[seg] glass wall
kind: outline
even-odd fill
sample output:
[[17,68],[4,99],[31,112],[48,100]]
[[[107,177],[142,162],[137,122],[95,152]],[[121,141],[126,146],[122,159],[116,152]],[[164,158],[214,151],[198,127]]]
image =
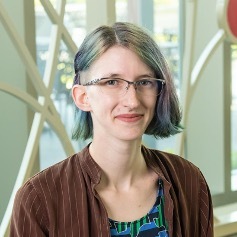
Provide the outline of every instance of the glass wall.
[[[154,18],[153,27],[154,38],[160,47],[168,62],[174,79],[178,94],[180,94],[181,78],[180,79],[182,62],[180,46],[180,21],[179,10],[180,8],[178,0],[153,0],[153,10]],[[53,88],[51,96],[65,126],[67,130],[68,135],[71,136],[73,126],[74,108],[71,100],[70,91],[72,85],[74,73],[73,68],[73,59],[74,55],[68,49],[64,41],[60,42],[60,50],[57,57],[57,71],[55,77]],[[49,57],[50,45],[50,37],[53,25],[39,1],[35,0],[36,28],[37,56],[37,63],[43,79],[46,69],[46,63]],[[232,191],[237,190],[237,122],[237,96],[236,92],[237,84],[237,46],[232,44],[232,91],[231,120],[231,145],[232,149],[231,158],[231,174],[231,187]],[[64,23],[77,47],[80,45],[86,33],[86,0],[72,0],[67,2],[65,10]],[[42,169],[65,158],[66,156],[61,143],[49,125],[45,123],[43,132],[41,136],[40,149],[40,163]],[[129,13],[127,0],[116,0],[116,21],[127,21]],[[159,140],[153,144],[156,148],[170,152],[174,152],[176,145],[176,136],[166,139]],[[80,150],[86,143],[79,140],[79,142],[72,142],[76,151]],[[56,1],[52,0],[53,6],[56,7]],[[214,188],[210,187],[214,195]]]
[[[74,54],[70,52],[64,41],[60,41],[60,49],[57,56],[57,69],[54,81],[53,89],[51,95],[53,101],[58,112],[61,117],[62,121],[65,125],[69,137],[71,137],[72,129],[72,123],[74,115],[74,107],[71,100],[70,91],[73,82],[74,74],[73,64]],[[35,0],[36,37],[37,57],[37,64],[43,79],[46,72],[46,64],[49,59],[51,37],[53,25],[40,1]],[[86,34],[86,2],[82,0],[78,1],[68,1],[65,6],[64,23],[65,26],[78,48]],[[40,143],[40,168],[43,169],[61,160],[66,158],[66,155],[60,141],[57,136],[49,125],[45,122]],[[72,142],[76,151],[80,150],[84,143],[80,142]],[[51,2],[55,9],[57,6],[56,1]]]
[[[154,0],[154,37],[156,41],[160,47],[168,63],[176,86],[178,94],[179,96],[180,88],[180,79],[179,77],[181,68],[180,67],[179,38],[180,40],[179,33],[179,0]],[[175,148],[176,140],[176,136],[165,139],[161,139],[157,140],[157,148],[163,150],[170,152],[174,152]]]
[[119,21],[123,22],[128,21],[128,4],[127,0],[116,0],[116,10],[115,8],[116,14],[116,21]]

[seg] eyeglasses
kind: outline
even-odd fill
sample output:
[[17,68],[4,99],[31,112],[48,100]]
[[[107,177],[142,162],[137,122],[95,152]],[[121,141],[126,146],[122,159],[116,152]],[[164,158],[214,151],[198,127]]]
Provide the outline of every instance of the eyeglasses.
[[148,96],[156,96],[160,95],[165,84],[165,80],[163,79],[151,78],[147,77],[149,78],[143,78],[139,80],[133,82],[125,80],[126,79],[116,78],[102,78],[93,80],[83,85],[84,86],[98,85],[102,93],[110,95],[121,95],[126,93],[131,85],[133,85],[136,91],[143,95]]

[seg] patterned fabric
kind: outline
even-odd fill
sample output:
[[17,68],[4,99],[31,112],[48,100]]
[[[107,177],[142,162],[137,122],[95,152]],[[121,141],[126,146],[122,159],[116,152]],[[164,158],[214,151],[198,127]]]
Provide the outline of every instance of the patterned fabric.
[[149,213],[140,219],[135,221],[129,222],[120,222],[109,219],[111,237],[117,237],[115,236],[124,237],[168,237],[168,228],[164,215],[164,195],[163,184],[161,179],[159,179],[158,186],[158,193],[156,201],[153,207],[149,212]]

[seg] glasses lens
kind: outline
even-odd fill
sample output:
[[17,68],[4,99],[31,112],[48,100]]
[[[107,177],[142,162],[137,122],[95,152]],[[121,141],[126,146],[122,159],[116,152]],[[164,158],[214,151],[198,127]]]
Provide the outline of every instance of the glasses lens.
[[165,84],[164,81],[160,80],[158,80],[157,83],[158,85],[157,96],[160,95],[163,90]]
[[138,91],[144,95],[149,96],[157,96],[161,93],[163,86],[162,80],[161,82],[160,80],[153,78],[146,78],[148,79],[143,79],[136,82]]
[[125,80],[118,78],[104,78],[97,82],[97,83],[100,87],[102,93],[112,95],[118,95],[125,94],[127,90],[128,90],[130,86],[134,86],[135,90],[141,94],[141,95],[150,96],[157,96],[161,93],[163,86],[163,81],[155,78],[146,78],[133,82],[129,82]]
[[119,78],[104,78],[103,80],[102,78],[98,84],[100,86],[101,92],[105,94],[109,94],[113,95],[114,94],[123,94],[125,91],[125,87],[126,89],[127,82]]

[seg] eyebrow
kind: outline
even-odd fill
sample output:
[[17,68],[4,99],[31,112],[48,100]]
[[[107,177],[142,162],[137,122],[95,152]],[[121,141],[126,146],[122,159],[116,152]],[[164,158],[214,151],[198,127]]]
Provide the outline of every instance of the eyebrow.
[[[120,74],[116,73],[108,73],[110,74],[105,74],[107,75],[100,77],[103,78],[111,78],[109,77],[114,78],[122,78],[124,77]],[[136,77],[136,79],[144,78],[151,77],[151,78],[155,77],[153,73],[146,73],[148,74],[143,74]]]

